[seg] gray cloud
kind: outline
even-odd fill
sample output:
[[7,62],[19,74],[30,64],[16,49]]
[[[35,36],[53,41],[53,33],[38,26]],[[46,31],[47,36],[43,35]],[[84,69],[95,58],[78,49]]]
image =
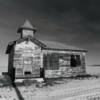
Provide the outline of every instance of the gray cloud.
[[[1,55],[5,51],[8,41],[14,40],[14,39],[18,38],[18,34],[16,32],[18,27],[22,24],[25,19],[29,19],[32,23],[34,25],[37,27],[37,37],[43,39],[51,40],[56,41],[54,40],[64,43],[66,43],[78,46],[82,48],[85,48],[89,50],[89,55],[90,59],[96,55],[94,55],[97,49],[100,49],[100,47],[99,46],[95,46],[95,49],[92,49],[96,43],[100,44],[100,0],[0,0],[0,39],[2,46],[2,47],[0,50]],[[4,56],[5,60],[6,59],[8,58]],[[97,56],[97,58],[100,58],[100,56]],[[100,51],[96,52],[99,53],[99,52]]]

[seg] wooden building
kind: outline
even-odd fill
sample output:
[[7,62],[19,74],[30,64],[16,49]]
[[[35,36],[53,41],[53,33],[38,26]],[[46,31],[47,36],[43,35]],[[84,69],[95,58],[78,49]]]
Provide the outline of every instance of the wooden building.
[[71,46],[60,43],[59,42],[51,41],[40,40],[35,37],[35,34],[36,30],[29,21],[25,21],[25,23],[19,28],[17,32],[20,34],[20,38],[16,40],[9,43],[8,44],[6,51],[6,54],[8,54],[8,72],[9,74],[12,78],[15,77],[15,79],[26,78],[32,78],[41,77],[50,78],[65,77],[74,76],[87,73],[86,72],[85,63],[85,56],[87,51],[83,49],[81,49]]

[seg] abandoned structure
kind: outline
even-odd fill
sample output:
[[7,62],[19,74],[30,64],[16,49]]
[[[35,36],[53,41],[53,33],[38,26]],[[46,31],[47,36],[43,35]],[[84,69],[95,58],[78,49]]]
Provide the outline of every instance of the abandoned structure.
[[50,78],[65,77],[74,76],[87,73],[86,72],[85,63],[85,56],[87,51],[83,49],[81,49],[71,46],[67,45],[57,42],[50,41],[38,40],[35,36],[36,29],[33,27],[29,21],[25,21],[25,23],[20,27],[19,28],[17,32],[20,34],[20,38],[16,40],[9,43],[8,44],[6,51],[6,54],[8,54],[8,72],[11,77],[15,77],[15,79],[26,78],[34,78],[39,77],[46,78]]

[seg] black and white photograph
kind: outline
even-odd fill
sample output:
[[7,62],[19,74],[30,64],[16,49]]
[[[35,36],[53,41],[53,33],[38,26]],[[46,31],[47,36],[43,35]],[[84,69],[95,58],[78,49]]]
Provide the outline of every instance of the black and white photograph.
[[0,100],[100,100],[100,0],[0,0]]

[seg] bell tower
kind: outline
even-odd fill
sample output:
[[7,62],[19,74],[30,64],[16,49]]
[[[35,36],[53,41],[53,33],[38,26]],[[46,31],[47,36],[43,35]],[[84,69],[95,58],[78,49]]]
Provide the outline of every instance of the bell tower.
[[22,26],[18,28],[17,33],[20,33],[21,34],[21,38],[26,38],[30,37],[35,38],[35,36],[36,28],[34,27],[33,26],[29,21],[30,20],[26,20]]

